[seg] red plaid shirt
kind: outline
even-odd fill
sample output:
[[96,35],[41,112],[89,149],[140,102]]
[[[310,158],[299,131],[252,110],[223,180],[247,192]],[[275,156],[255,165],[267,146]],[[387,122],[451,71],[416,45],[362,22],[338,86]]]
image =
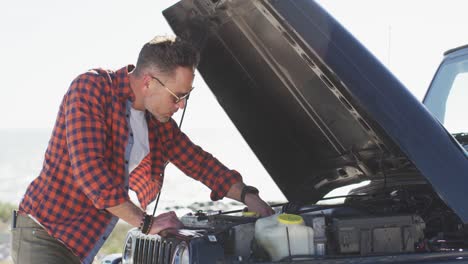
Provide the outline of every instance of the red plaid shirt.
[[143,209],[154,200],[161,187],[164,176],[163,172],[165,162],[170,161],[186,174],[208,186],[212,190],[211,199],[218,200],[225,196],[231,186],[242,179],[240,174],[233,170],[229,170],[210,154],[191,142],[172,119],[168,122],[162,124],[147,113],[146,117],[148,126],[150,153],[129,176],[128,173],[128,159],[133,140],[129,120],[130,107],[134,97],[129,85],[128,72],[134,68],[130,65],[117,71],[98,69],[91,70],[77,77],[72,83],[62,102],[45,157],[41,173],[29,186],[20,205],[20,211],[33,216],[43,225],[50,235],[61,241],[81,259],[83,263],[91,263],[95,255],[114,227],[118,219],[104,209],[121,204],[129,200],[128,189],[134,190]]

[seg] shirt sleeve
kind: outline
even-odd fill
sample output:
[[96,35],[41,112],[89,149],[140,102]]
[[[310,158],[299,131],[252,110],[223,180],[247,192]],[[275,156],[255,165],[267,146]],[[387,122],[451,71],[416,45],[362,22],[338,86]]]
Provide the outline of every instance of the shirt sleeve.
[[224,198],[233,184],[242,181],[241,175],[235,170],[230,170],[218,160],[209,153],[205,151],[200,147],[195,144],[182,132],[177,127],[177,126],[173,120],[169,122],[174,122],[172,140],[167,142],[168,146],[166,146],[169,154],[170,161],[187,175],[201,182],[212,190],[210,198],[214,201]]
[[72,83],[64,101],[65,124],[67,145],[71,164],[74,181],[85,194],[92,202],[96,208],[103,209],[121,204],[129,199],[128,194],[122,186],[116,186],[118,181],[112,179],[118,175],[112,175],[105,160],[106,124],[105,106],[106,98],[106,81],[96,73],[86,73],[75,79]]

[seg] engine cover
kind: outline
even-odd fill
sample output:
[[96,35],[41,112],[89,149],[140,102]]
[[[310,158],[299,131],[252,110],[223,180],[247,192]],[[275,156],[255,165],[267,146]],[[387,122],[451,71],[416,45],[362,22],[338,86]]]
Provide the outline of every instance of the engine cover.
[[331,228],[334,240],[330,245],[335,245],[329,248],[339,254],[345,254],[360,253],[360,255],[366,255],[388,253],[395,253],[414,252],[416,243],[424,239],[424,233],[425,223],[419,216],[413,215],[405,215],[401,216],[395,216],[345,219],[332,219]]

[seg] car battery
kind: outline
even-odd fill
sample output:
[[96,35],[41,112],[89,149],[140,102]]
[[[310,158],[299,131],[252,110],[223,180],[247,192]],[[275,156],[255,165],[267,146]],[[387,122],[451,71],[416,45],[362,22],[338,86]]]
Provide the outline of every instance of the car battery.
[[401,215],[399,216],[373,217],[360,218],[332,219],[331,225],[333,241],[330,241],[332,248],[341,254],[353,254],[368,255],[388,253],[395,253],[414,252],[416,243],[424,238],[424,233],[425,223],[418,215]]

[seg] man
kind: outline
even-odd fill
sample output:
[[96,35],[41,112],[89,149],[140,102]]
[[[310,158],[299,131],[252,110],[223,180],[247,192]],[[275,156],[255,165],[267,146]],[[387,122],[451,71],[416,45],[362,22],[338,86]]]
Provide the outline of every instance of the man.
[[[184,108],[186,99],[193,88],[194,70],[198,63],[199,55],[193,47],[180,39],[158,37],[143,46],[135,68],[132,64],[117,71],[95,69],[78,76],[72,83],[62,101],[40,175],[30,184],[20,205],[13,230],[12,255],[15,263],[90,263],[114,227],[119,218],[141,229],[142,233],[157,234],[164,230],[181,228],[182,224],[173,211],[153,217],[145,213],[146,206],[154,200],[160,190],[164,177],[163,170],[168,160],[188,175],[208,186],[212,190],[211,199],[216,200],[227,197],[244,202],[250,210],[266,217],[274,212],[259,196],[255,188],[245,186],[239,173],[228,169],[211,155],[192,143],[185,134],[181,132],[171,117],[178,109]],[[130,201],[128,194],[129,189],[136,192],[141,208]]]

